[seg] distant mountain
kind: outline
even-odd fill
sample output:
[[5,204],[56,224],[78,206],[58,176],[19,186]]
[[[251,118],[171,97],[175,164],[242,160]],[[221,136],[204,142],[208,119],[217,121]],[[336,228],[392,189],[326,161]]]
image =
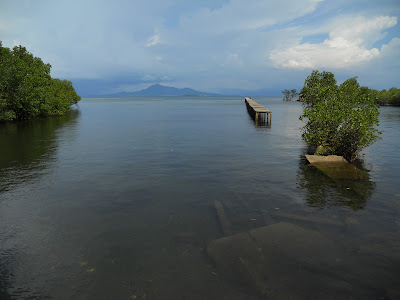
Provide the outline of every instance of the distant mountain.
[[112,94],[102,95],[108,97],[132,97],[149,96],[153,97],[166,96],[223,96],[221,94],[213,93],[203,92],[188,88],[181,89],[167,86],[164,86],[159,84],[155,84],[145,89],[139,91],[133,92],[123,92]]

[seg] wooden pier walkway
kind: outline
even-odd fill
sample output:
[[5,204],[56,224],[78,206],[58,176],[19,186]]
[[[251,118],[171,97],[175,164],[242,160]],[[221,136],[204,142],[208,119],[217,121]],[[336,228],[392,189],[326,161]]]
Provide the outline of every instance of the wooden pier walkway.
[[271,124],[272,115],[272,111],[266,108],[248,97],[246,97],[245,100],[246,106],[249,113],[254,120],[256,124]]

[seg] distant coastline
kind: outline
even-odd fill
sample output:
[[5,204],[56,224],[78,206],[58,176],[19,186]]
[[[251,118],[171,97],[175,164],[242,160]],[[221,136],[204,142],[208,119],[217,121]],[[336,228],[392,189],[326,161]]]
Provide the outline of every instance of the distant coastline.
[[222,93],[217,93],[202,91],[195,90],[190,88],[177,88],[163,85],[159,84],[155,84],[145,89],[133,92],[121,92],[109,94],[100,94],[86,93],[82,91],[81,95],[86,98],[116,98],[139,97],[192,97],[196,96],[205,97],[274,97],[279,97],[278,92],[269,88],[260,90],[229,89]]
[[220,94],[194,90],[189,88],[181,88],[183,89],[156,84],[144,89],[134,92],[123,92],[111,94],[102,95],[101,97],[148,97],[146,96],[153,97],[167,97],[172,96],[170,97],[179,96],[202,96],[206,97],[211,96],[225,96]]

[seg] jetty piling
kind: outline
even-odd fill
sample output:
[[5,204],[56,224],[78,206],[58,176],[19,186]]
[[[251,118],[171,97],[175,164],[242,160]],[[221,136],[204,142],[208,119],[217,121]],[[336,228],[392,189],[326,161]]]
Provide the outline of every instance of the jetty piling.
[[266,108],[250,98],[251,97],[245,97],[245,101],[247,109],[250,115],[254,120],[256,124],[256,125],[261,124],[271,124],[272,116],[272,111]]

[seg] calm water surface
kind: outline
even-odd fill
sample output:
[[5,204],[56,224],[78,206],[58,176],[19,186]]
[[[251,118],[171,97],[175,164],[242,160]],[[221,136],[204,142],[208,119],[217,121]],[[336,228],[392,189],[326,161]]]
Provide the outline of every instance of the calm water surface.
[[305,162],[307,147],[301,139],[299,116],[302,110],[300,103],[284,102],[277,98],[254,98],[273,111],[272,126],[255,127],[241,98],[193,98],[85,99],[68,116],[0,125],[0,299],[400,299],[400,108],[381,107],[382,140],[364,150],[356,165],[367,173],[367,178],[362,180],[334,180]]

